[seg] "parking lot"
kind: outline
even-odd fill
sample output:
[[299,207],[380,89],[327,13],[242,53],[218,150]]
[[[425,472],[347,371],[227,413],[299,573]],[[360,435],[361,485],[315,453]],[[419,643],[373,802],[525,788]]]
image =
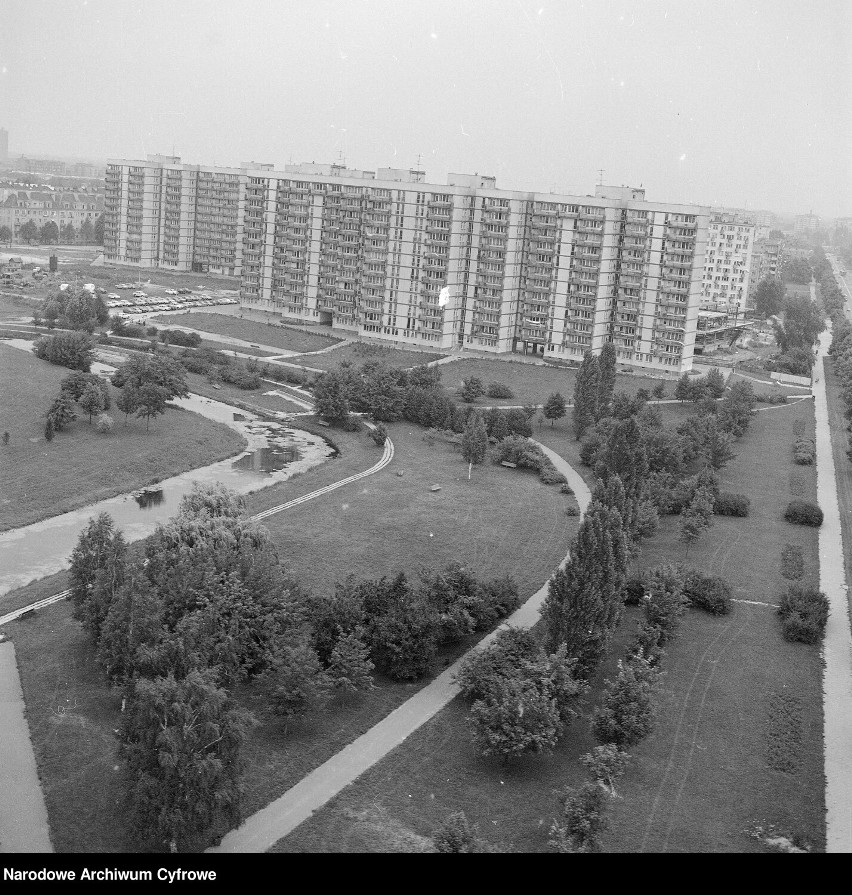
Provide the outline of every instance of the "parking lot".
[[[148,283],[144,290],[130,284],[118,283],[112,288],[123,291],[124,295],[118,292],[108,292],[102,296],[110,311],[122,317],[135,318],[146,314],[184,311],[197,307],[209,307],[219,305],[231,305],[238,304],[237,298],[230,296],[216,295],[209,291],[194,290],[186,287],[178,289],[158,287]],[[151,294],[156,291],[161,294]]]

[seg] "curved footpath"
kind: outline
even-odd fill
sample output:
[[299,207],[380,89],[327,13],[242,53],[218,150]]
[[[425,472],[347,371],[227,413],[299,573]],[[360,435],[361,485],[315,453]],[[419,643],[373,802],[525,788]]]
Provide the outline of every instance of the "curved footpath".
[[841,525],[834,461],[832,449],[823,359],[831,342],[829,337],[820,345],[813,384],[816,420],[816,461],[818,503],[825,516],[819,531],[820,589],[828,597],[830,609],[823,645],[824,670],[823,681],[825,778],[826,782],[826,851],[830,853],[852,853],[852,639],[847,598]]
[[[244,821],[241,826],[226,835],[218,847],[210,848],[209,852],[264,852],[302,823],[338,793],[395,748],[448,704],[460,692],[453,679],[467,655],[489,644],[500,630],[508,625],[527,629],[539,620],[541,606],[547,594],[547,582],[500,626],[413,696],[372,728],[317,768],[277,799]],[[591,498],[590,490],[580,475],[561,457],[550,449],[540,445],[559,471],[567,477],[583,512]],[[569,559],[567,554],[561,566]]]

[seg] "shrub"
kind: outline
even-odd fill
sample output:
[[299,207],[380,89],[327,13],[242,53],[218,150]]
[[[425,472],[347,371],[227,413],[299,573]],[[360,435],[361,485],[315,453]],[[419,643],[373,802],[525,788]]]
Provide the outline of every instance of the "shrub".
[[114,423],[113,419],[105,413],[101,413],[98,417],[96,423],[96,429],[99,434],[107,434],[112,431]]
[[450,815],[439,828],[432,832],[433,843],[438,853],[477,853],[490,851],[489,847],[478,836],[479,831],[477,826],[469,823],[463,811],[459,811]]
[[385,427],[381,422],[370,431],[370,436],[376,444],[377,446],[382,447],[385,445],[388,433]]
[[362,432],[363,426],[358,417],[349,415],[343,422],[342,429],[347,432]]
[[805,420],[800,418],[793,421],[793,426],[792,426],[794,435],[798,437],[804,435],[805,429]]
[[815,644],[822,638],[829,614],[829,604],[826,596],[815,588],[791,585],[782,597],[778,609],[778,613],[782,620],[783,637],[788,641]]
[[566,515],[570,517],[576,517],[580,516],[580,510],[578,506],[571,504],[566,507]]
[[791,544],[787,544],[782,548],[781,563],[781,571],[783,576],[789,580],[797,580],[803,577],[804,570],[803,547]]
[[561,818],[552,823],[548,845],[559,853],[592,853],[600,851],[602,846],[601,835],[610,825],[605,810],[606,791],[598,782],[586,782],[578,788],[566,787],[559,795],[561,806]]
[[802,437],[798,437],[795,442],[794,447],[794,459],[797,465],[813,465],[815,458],[815,443],[813,439]]
[[822,526],[823,518],[823,513],[819,506],[810,502],[802,500],[793,500],[788,505],[785,512],[785,518],[788,522],[816,527]]
[[158,335],[160,341],[166,344],[171,344],[186,347],[197,347],[201,342],[201,336],[196,332],[185,332],[181,330],[173,329],[166,329],[158,332],[155,328],[153,333],[148,330],[148,335]]
[[686,577],[684,587],[684,594],[691,605],[704,610],[714,615],[724,615],[729,613],[731,609],[732,590],[729,584],[721,577],[703,574],[693,570]]
[[486,395],[490,398],[501,399],[510,399],[514,398],[514,393],[507,385],[497,382],[493,382],[489,384]]
[[557,470],[549,461],[547,465],[543,465],[539,472],[540,479],[545,485],[564,484],[567,480],[565,475]]
[[721,492],[716,498],[714,505],[714,511],[716,515],[736,517],[748,517],[750,510],[750,499],[743,494],[727,492]]
[[560,487],[560,493],[568,495],[573,495],[574,493],[573,489],[566,483]]

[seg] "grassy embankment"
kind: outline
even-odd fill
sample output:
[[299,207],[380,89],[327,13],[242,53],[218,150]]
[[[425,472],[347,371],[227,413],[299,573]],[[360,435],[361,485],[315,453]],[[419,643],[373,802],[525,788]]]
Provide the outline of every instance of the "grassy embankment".
[[160,327],[167,327],[175,324],[189,327],[203,335],[205,332],[238,339],[251,343],[281,348],[284,351],[307,352],[323,349],[338,343],[338,339],[322,334],[314,334],[282,326],[260,323],[224,314],[218,314],[200,310],[185,313],[165,315],[151,318]]

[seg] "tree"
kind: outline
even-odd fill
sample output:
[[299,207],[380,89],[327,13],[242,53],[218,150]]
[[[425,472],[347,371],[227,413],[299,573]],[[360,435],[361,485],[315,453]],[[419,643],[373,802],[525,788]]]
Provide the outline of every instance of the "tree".
[[616,379],[616,366],[617,356],[614,344],[610,342],[605,342],[598,357],[598,395],[597,416],[605,416],[613,396]]
[[127,425],[129,415],[135,413],[139,407],[139,398],[137,388],[131,383],[127,383],[120,391],[116,404],[119,411],[125,414],[125,425]]
[[145,355],[135,355],[116,370],[112,377],[112,384],[121,389],[127,383],[131,383],[137,390],[146,385],[155,385],[164,389],[166,402],[177,397],[185,397],[189,394],[186,379],[186,369],[175,358],[165,355]]
[[477,747],[483,756],[496,755],[506,759],[552,750],[562,734],[565,724],[577,716],[586,685],[574,677],[575,661],[568,657],[564,645],[549,656],[528,633],[509,629],[500,633],[491,646],[464,661],[457,677],[462,696],[474,700],[467,722]]
[[682,402],[690,400],[694,392],[693,391],[690,379],[688,373],[684,372],[678,380],[675,389],[674,395],[676,399]]
[[542,611],[546,629],[546,642],[551,649],[566,644],[569,656],[578,660],[578,674],[589,677],[600,661],[623,612],[621,593],[627,565],[627,549],[621,515],[617,508],[608,508],[594,499],[588,509],[572,547],[570,561],[552,576]]
[[124,333],[125,334],[127,327],[125,320],[120,314],[114,314],[109,317],[108,325],[113,335],[121,337]]
[[733,436],[720,427],[714,414],[703,418],[700,430],[700,440],[698,448],[698,453],[708,465],[717,470],[725,466],[735,455],[732,450]]
[[473,376],[463,380],[463,385],[459,395],[465,403],[473,403],[480,397],[485,394],[485,388],[481,379],[477,377]]
[[566,787],[559,796],[562,807],[561,818],[554,821],[551,827],[549,845],[558,853],[590,853],[600,851],[602,845],[601,836],[610,825],[605,812],[606,791],[596,783],[586,782],[578,788]]
[[71,555],[70,572],[70,594],[74,607],[74,616],[80,620],[84,619],[86,603],[99,571],[106,567],[109,557],[122,552],[123,537],[116,530],[112,517],[106,513],[102,513],[96,517],[91,519],[81,533]]
[[80,243],[84,245],[91,245],[94,241],[94,234],[95,236],[94,226],[91,218],[87,217],[82,223],[79,229],[79,233]]
[[552,427],[556,419],[562,419],[566,414],[566,402],[564,397],[559,393],[551,393],[544,406],[543,411],[544,417],[550,420]]
[[780,282],[773,278],[764,278],[758,283],[755,293],[754,305],[756,315],[763,319],[777,315],[783,310],[784,290]]
[[719,368],[711,368],[703,378],[705,387],[710,393],[713,398],[720,398],[724,395],[725,389],[725,379]]
[[823,316],[816,304],[807,297],[798,295],[785,299],[783,324],[775,323],[774,327],[776,340],[783,354],[793,349],[803,349],[810,351],[817,337],[825,327]]
[[596,421],[598,414],[599,386],[600,379],[598,365],[598,359],[588,350],[585,354],[575,382],[573,418],[575,436],[578,441],[590,426]]
[[5,447],[9,444],[10,436],[8,431],[4,431],[2,437],[2,442]]
[[63,244],[68,245],[73,245],[76,238],[76,231],[73,222],[69,221],[60,228],[60,238]]
[[328,673],[333,688],[346,693],[352,693],[374,689],[372,672],[375,667],[369,657],[369,648],[364,641],[365,633],[363,628],[358,627],[346,635],[338,628],[339,636],[331,652]]
[[0,226],[0,242],[7,243],[11,247],[13,236],[12,230],[7,226]]
[[690,505],[681,512],[679,520],[679,540],[686,545],[686,549],[685,558],[687,558],[690,546],[699,538],[703,531],[707,528],[707,524],[701,515],[695,512]]
[[234,708],[226,691],[217,685],[213,670],[194,670],[180,681],[172,675],[152,679],[140,678],[135,681],[127,710],[122,717],[120,754],[130,814],[134,828],[143,840],[175,851],[187,849],[199,850],[217,836],[234,827],[240,819],[240,775],[243,764],[240,753],[247,725],[246,717]]
[[330,696],[331,680],[322,668],[315,650],[304,637],[290,636],[276,643],[269,666],[259,679],[272,711],[286,720],[301,717],[324,706]]
[[80,405],[83,410],[88,413],[90,426],[91,424],[93,415],[101,413],[104,409],[104,401],[102,391],[95,384],[89,384],[85,388],[79,400]]
[[146,431],[149,431],[150,419],[165,413],[167,402],[167,391],[164,387],[150,383],[142,386],[136,391],[137,408],[135,415],[146,418]]
[[38,239],[44,244],[54,244],[58,242],[59,238],[59,229],[56,223],[52,221],[48,221],[42,225],[38,232]]
[[348,388],[342,375],[337,371],[333,370],[325,373],[318,377],[314,384],[313,390],[316,413],[325,419],[339,424],[346,420],[349,414]]
[[615,783],[623,774],[631,755],[621,751],[613,742],[593,748],[591,752],[581,756],[580,761],[589,771],[596,782],[614,797],[616,796]]
[[488,436],[484,421],[480,413],[476,412],[469,415],[462,439],[462,455],[464,459],[470,466],[483,463],[487,454],[488,444]]
[[60,431],[71,422],[76,419],[76,413],[74,410],[72,400],[67,394],[61,393],[54,401],[51,406],[46,415],[51,422],[54,432]]
[[50,442],[54,439],[55,431],[54,424],[52,415],[48,414],[46,421],[44,435],[46,441]]
[[18,228],[18,237],[26,244],[30,244],[38,239],[39,231],[37,226],[32,220],[28,220]]
[[605,694],[602,705],[594,712],[592,726],[595,737],[602,744],[612,743],[622,750],[636,744],[649,734],[653,726],[654,718],[653,689],[659,672],[643,657],[634,657],[630,662],[618,662],[618,673],[614,681],[608,680],[605,685]]
[[40,337],[34,344],[33,351],[36,356],[53,364],[89,372],[94,356],[94,350],[92,340],[87,334],[80,332],[72,333],[59,333],[55,335]]
[[102,246],[104,241],[104,230],[105,216],[102,212],[96,219],[94,227],[94,243]]

